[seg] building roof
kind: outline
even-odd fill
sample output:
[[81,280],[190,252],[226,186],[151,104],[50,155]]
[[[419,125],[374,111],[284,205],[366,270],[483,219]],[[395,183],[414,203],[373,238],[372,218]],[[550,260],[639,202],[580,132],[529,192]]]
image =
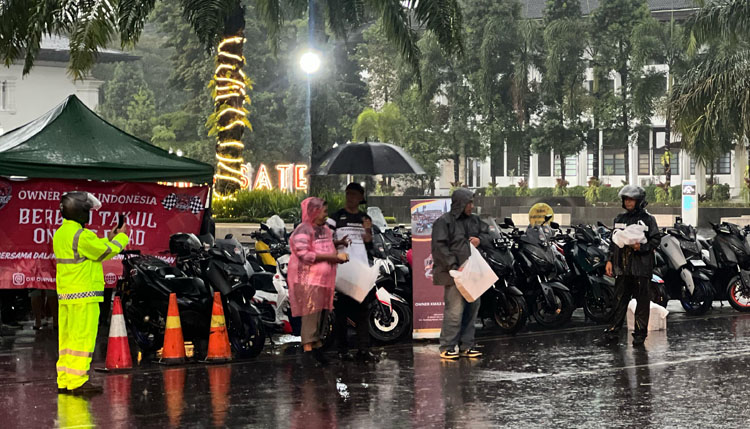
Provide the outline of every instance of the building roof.
[[[661,19],[665,18],[668,19],[674,11],[675,20],[683,18],[692,11],[698,9],[694,0],[647,0],[648,5],[654,16]],[[546,0],[520,0],[524,16],[528,18],[537,19],[543,18],[543,12],[546,4]],[[590,15],[599,6],[600,0],[580,0],[583,15]]]
[[[43,61],[68,62],[70,58],[70,47],[69,49],[70,40],[64,36],[44,36],[40,44],[40,51],[36,60]],[[135,61],[140,57],[115,49],[102,49],[97,56],[97,62],[102,63],[125,61]]]

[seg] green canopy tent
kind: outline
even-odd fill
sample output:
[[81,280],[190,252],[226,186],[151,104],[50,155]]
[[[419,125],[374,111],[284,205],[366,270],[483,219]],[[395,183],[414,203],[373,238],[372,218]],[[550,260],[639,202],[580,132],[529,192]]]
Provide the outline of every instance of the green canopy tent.
[[211,165],[187,158],[177,156],[128,134],[105,121],[81,102],[75,95],[71,95],[66,100],[44,115],[29,123],[0,136],[0,176],[23,176],[31,178],[74,179],[109,181],[144,182],[170,182],[185,181],[197,184],[211,183],[214,171]]

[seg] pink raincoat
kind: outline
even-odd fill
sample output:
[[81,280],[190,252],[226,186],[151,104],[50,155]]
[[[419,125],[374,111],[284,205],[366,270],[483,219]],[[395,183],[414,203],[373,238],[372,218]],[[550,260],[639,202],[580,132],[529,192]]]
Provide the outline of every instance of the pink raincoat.
[[337,253],[333,240],[332,232],[326,225],[320,226],[314,224],[314,220],[324,209],[324,201],[315,197],[311,197],[304,200],[301,205],[302,213],[302,223],[295,229],[290,238],[291,256],[288,267],[288,278],[290,301],[293,316],[303,316],[332,309],[335,286],[336,270],[336,265],[328,262],[315,262],[316,254],[333,254]]

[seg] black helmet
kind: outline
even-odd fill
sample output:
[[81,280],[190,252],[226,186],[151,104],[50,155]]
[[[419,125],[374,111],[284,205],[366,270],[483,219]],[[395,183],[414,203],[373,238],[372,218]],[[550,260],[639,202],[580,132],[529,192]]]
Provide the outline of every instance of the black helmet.
[[202,247],[201,241],[193,233],[176,233],[171,236],[169,243],[170,253],[180,256],[188,256],[200,250]]
[[102,207],[98,199],[88,192],[73,191],[75,192],[65,192],[61,198],[60,207],[63,218],[77,222],[83,226],[89,222],[91,209],[97,210]]
[[625,185],[620,191],[618,195],[622,200],[622,205],[625,209],[624,198],[630,198],[636,200],[636,210],[641,210],[645,208],[648,204],[646,200],[646,194],[645,190],[641,187],[636,185]]

